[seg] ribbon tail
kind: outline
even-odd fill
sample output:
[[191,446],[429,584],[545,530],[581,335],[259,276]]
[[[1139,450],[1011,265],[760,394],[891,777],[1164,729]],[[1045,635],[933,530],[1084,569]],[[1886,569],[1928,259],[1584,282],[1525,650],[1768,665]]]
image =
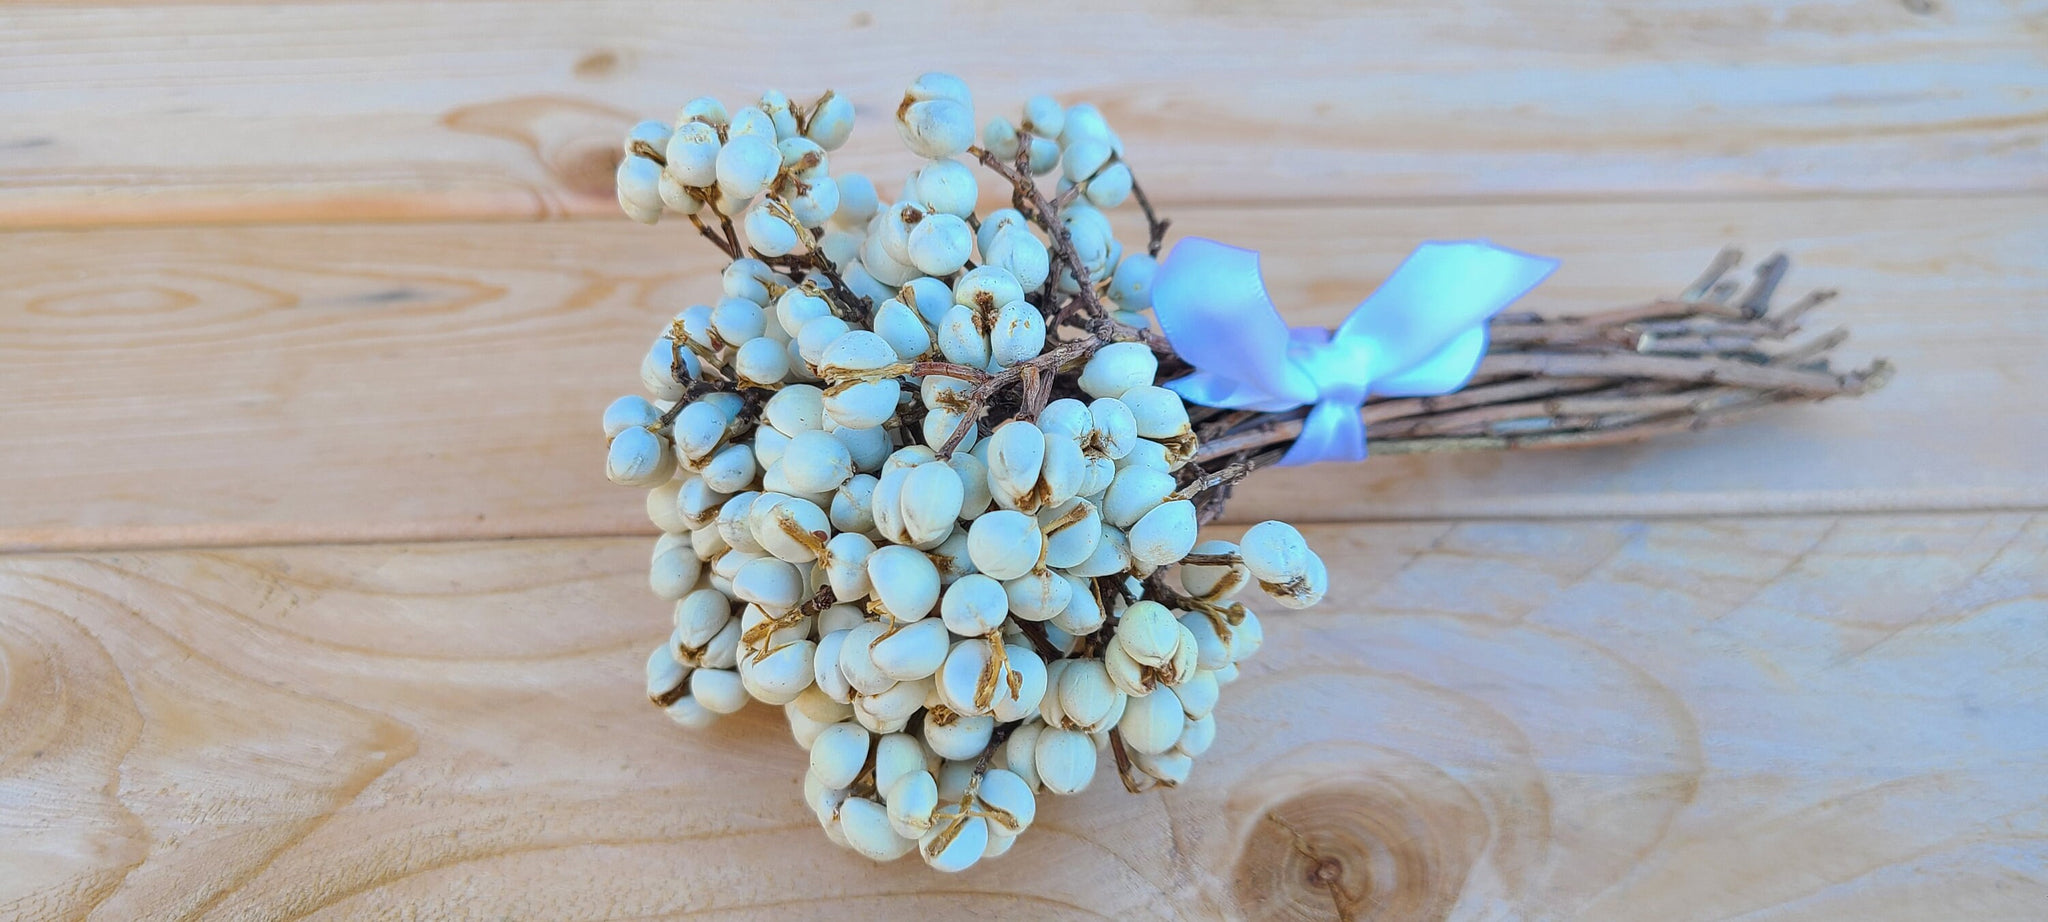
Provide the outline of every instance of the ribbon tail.
[[[1424,243],[1335,331],[1334,339],[1369,342],[1373,349],[1375,379],[1392,379],[1432,363],[1455,344],[1460,357],[1469,353],[1472,343],[1458,341],[1548,277],[1558,265],[1556,260],[1524,254],[1479,241]],[[1423,377],[1438,378],[1435,369]]]
[[1336,401],[1319,401],[1311,410],[1304,422],[1302,433],[1281,459],[1279,466],[1297,466],[1326,462],[1352,462],[1364,460],[1367,456],[1365,429],[1359,407]]
[[1194,367],[1213,376],[1238,382],[1248,392],[1255,391],[1273,398],[1292,398],[1291,407],[1309,403],[1317,397],[1313,382],[1288,361],[1289,329],[1271,302],[1261,279],[1258,253],[1199,238],[1182,239],[1155,271],[1152,289],[1154,315],[1175,352]]

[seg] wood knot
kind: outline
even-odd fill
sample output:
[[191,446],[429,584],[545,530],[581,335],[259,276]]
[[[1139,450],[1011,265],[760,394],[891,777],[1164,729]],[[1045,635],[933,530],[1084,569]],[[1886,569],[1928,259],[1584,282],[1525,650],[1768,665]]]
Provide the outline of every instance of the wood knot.
[[496,100],[459,108],[442,116],[443,124],[456,131],[504,139],[525,146],[546,171],[551,188],[588,200],[609,201],[614,197],[614,172],[623,154],[619,139],[633,121],[630,113],[581,99],[551,96],[531,96]]
[[565,144],[551,156],[544,157],[548,169],[555,181],[564,189],[578,195],[599,198],[612,194],[614,187],[614,174],[625,154],[618,145],[607,140],[579,139]]
[[1379,785],[1354,777],[1265,806],[1252,821],[1233,872],[1232,887],[1246,918],[1300,920],[1439,919],[1449,915],[1485,835],[1485,817],[1468,815],[1457,800],[1433,802],[1389,784]]
[[618,54],[610,50],[598,50],[585,55],[574,64],[573,72],[576,77],[587,80],[598,80],[613,76],[620,68],[621,60]]
[[1308,876],[1308,883],[1312,886],[1322,888],[1340,888],[1343,877],[1343,864],[1335,859],[1325,858],[1315,862]]

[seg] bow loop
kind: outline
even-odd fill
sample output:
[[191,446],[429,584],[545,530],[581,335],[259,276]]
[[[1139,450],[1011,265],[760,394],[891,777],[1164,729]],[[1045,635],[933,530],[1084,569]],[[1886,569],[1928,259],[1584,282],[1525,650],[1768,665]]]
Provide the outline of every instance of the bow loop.
[[1335,330],[1310,327],[1288,329],[1270,300],[1261,277],[1257,253],[1201,238],[1186,238],[1159,265],[1153,281],[1153,307],[1173,349],[1197,371],[1165,385],[1195,404],[1270,412],[1311,406],[1301,435],[1282,460],[1283,465],[1362,460],[1366,454],[1365,430],[1359,411],[1369,396],[1425,396],[1452,393],[1468,382],[1487,350],[1487,321],[1555,271],[1557,261],[1492,246],[1484,241],[1432,242],[1421,245]]
[[[1288,408],[1313,401],[1315,385],[1287,359],[1291,333],[1268,297],[1261,275],[1258,253],[1203,238],[1188,238],[1179,242],[1155,270],[1152,301],[1162,329],[1181,357],[1195,367],[1238,383],[1247,394],[1255,392],[1262,400],[1291,399]],[[1156,310],[1161,303],[1177,304],[1175,311]]]

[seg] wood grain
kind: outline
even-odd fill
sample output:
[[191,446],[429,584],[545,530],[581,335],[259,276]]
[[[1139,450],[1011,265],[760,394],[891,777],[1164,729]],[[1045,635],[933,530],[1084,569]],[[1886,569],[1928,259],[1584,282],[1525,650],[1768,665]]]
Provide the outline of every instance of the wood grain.
[[[619,533],[647,530],[639,497],[604,481],[597,415],[613,396],[638,389],[638,356],[672,312],[713,293],[711,250],[681,229],[576,223],[30,232],[7,236],[0,263],[0,393],[29,396],[0,405],[0,548],[266,543]],[[1607,307],[1676,291],[1725,240],[1782,242],[1797,259],[1791,287],[1839,287],[1848,293],[1812,320],[1815,335],[1838,323],[1855,328],[1848,357],[1891,356],[1903,371],[1894,386],[1866,398],[1788,411],[1727,429],[1617,449],[1497,456],[1398,457],[1256,477],[1231,507],[1241,521],[1276,516],[1299,520],[2039,507],[2048,501],[2038,466],[2048,433],[2027,423],[2048,380],[2048,280],[2038,256],[2048,244],[2048,199],[2008,199],[1180,211],[1178,228],[1263,249],[1278,300],[1297,322],[1333,323],[1421,238],[1476,235],[1564,258],[1564,269],[1525,303],[1538,308]]]
[[0,227],[174,222],[507,218],[616,213],[609,178],[623,128],[637,118],[670,116],[689,96],[710,91],[740,100],[776,85],[799,97],[833,85],[855,100],[868,126],[839,162],[892,183],[907,168],[886,119],[908,78],[925,68],[956,70],[981,89],[981,117],[1012,112],[1034,91],[1103,104],[1128,141],[1143,181],[1168,202],[1395,201],[1583,196],[2038,191],[2048,187],[2045,16],[2037,4],[1729,0],[1657,4],[1617,0],[1569,5],[1492,0],[1232,5],[1183,0],[1129,4],[1051,0],[1021,15],[929,2],[821,9],[789,1],[743,6],[633,0],[562,5],[486,2],[441,5],[180,3],[8,5],[0,19]]
[[640,698],[640,660],[666,630],[667,613],[643,589],[644,540],[595,539],[0,558],[0,917],[129,919],[549,918],[553,919],[937,917],[1355,919],[2035,919],[2048,901],[2048,727],[2038,718],[2048,699],[2048,523],[2038,516],[1986,514],[1631,522],[1385,524],[1310,528],[1335,578],[1330,604],[1306,614],[1267,613],[1267,647],[1223,697],[1219,740],[1182,789],[1134,798],[1103,778],[1081,797],[1049,801],[1011,855],[953,879],[902,863],[879,868],[825,843],[799,799],[797,750],[771,711],[752,711],[699,735],[674,727]]

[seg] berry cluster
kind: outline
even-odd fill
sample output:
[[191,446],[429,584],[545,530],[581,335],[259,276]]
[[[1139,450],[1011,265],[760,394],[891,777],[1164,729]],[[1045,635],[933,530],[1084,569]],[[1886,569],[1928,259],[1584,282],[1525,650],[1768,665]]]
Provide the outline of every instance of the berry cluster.
[[[1254,584],[1288,608],[1314,605],[1328,588],[1325,567],[1291,525],[1254,525],[1239,543],[1198,541],[1198,497],[1223,481],[1189,465],[1198,442],[1179,394],[1156,383],[1162,366],[1146,315],[1154,255],[1124,252],[1102,210],[1124,203],[1136,187],[1117,138],[1094,108],[1032,99],[1018,125],[994,119],[974,145],[972,99],[957,77],[928,73],[909,87],[895,115],[901,139],[925,161],[886,205],[866,177],[829,174],[828,157],[849,135],[853,109],[831,92],[805,110],[776,92],[734,113],[710,98],[690,102],[673,125],[645,122],[630,133],[617,185],[625,212],[644,223],[680,212],[731,257],[717,304],[684,309],[653,344],[640,371],[654,398],[622,397],[605,412],[611,480],[648,489],[647,514],[665,533],[654,546],[650,586],[674,605],[674,634],[647,659],[647,694],[678,723],[699,727],[754,700],[780,706],[809,758],[804,794],[830,838],[878,861],[917,851],[931,867],[954,872],[1004,852],[1034,818],[1038,791],[1067,795],[1086,788],[1107,756],[1127,786],[1180,783],[1214,738],[1216,697],[1263,640],[1259,619],[1233,597]],[[980,189],[965,153],[1012,181],[1015,207],[976,215]],[[1061,171],[1053,199],[1031,178]]]

